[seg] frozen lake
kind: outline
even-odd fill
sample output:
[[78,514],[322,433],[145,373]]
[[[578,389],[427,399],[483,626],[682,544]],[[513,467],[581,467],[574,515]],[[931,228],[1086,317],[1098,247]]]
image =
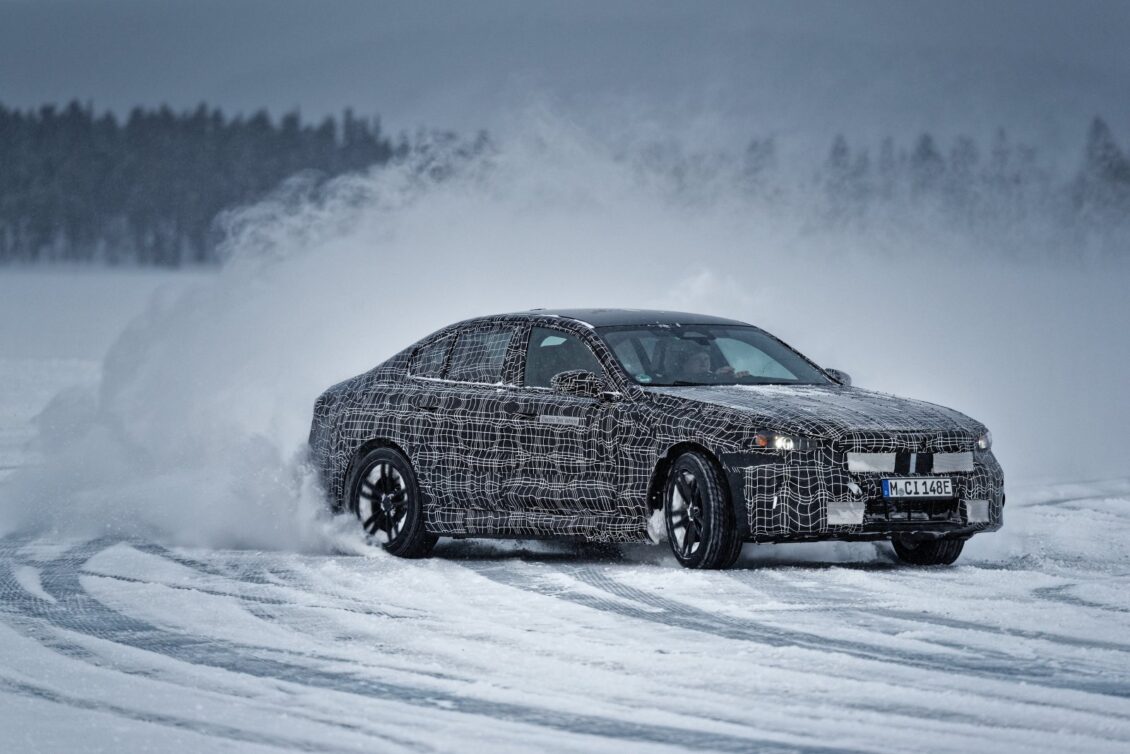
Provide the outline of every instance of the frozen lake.
[[[975,549],[955,568],[916,570],[896,566],[881,547],[750,548],[738,570],[722,573],[683,572],[658,548],[626,548],[623,559],[566,547],[449,543],[423,563],[374,557],[186,549],[107,538],[81,542],[14,535],[0,541],[0,687],[3,729],[22,750],[220,750],[604,750],[643,749],[824,751],[1124,751],[1130,739],[1130,572],[1125,562],[1057,551],[1052,543],[1025,556],[978,556]],[[1116,481],[1064,487],[1029,497],[1015,517],[1047,529],[1065,517],[1091,517],[1098,550],[1125,537],[1130,484]]]
[[[738,569],[720,574],[682,571],[662,548],[624,547],[620,556],[566,545],[444,542],[429,561],[398,561],[375,551],[370,556],[178,548],[147,541],[11,533],[0,541],[0,729],[23,751],[218,750],[381,751],[390,750],[719,750],[1125,751],[1130,739],[1130,567],[1124,544],[1130,532],[1130,480],[1012,486],[1004,532],[975,539],[954,569],[898,568],[884,545],[748,546]],[[6,363],[0,373],[42,386],[27,374],[37,362]],[[16,463],[35,461],[10,445],[3,456]],[[8,427],[4,438],[24,440],[28,434]],[[44,361],[42,372],[60,374],[59,364]],[[89,376],[74,363],[71,377]]]
[[[663,548],[627,547],[616,553],[570,545],[442,541],[431,560],[403,561],[360,548],[343,533],[339,548],[297,552],[177,546],[167,540],[119,533],[79,537],[51,527],[0,532],[0,734],[13,751],[653,751],[1127,751],[1130,737],[1130,478],[1117,468],[1106,478],[1083,480],[1010,479],[1005,529],[973,540],[955,568],[900,568],[885,544],[747,546],[737,569],[724,573],[682,571]],[[33,444],[35,415],[60,388],[97,381],[101,345],[95,332],[85,347],[48,353],[10,338],[0,367],[0,478],[45,460]],[[72,499],[41,503],[66,508],[85,498]]]

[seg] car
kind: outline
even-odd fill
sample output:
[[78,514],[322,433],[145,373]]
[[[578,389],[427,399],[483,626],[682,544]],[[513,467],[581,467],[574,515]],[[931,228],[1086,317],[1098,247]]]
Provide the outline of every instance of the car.
[[949,408],[854,387],[845,372],[822,368],[761,328],[726,318],[686,313],[622,309],[530,310],[470,319],[435,332],[363,374],[327,389],[315,402],[309,442],[311,459],[334,509],[354,515],[368,538],[398,557],[426,557],[439,537],[568,538],[605,543],[668,541],[677,563],[689,568],[727,568],[735,563],[744,544],[840,540],[889,540],[899,561],[915,565],[952,565],[972,534],[1000,529],[1005,501],[1003,475],[985,425]]

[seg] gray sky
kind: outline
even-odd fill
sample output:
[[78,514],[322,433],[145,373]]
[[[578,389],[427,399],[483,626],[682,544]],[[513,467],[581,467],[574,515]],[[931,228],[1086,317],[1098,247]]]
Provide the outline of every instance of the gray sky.
[[244,112],[264,105],[275,112],[298,107],[309,117],[345,108],[382,115],[392,130],[425,125],[469,130],[480,126],[504,130],[514,111],[538,100],[579,117],[641,115],[681,128],[704,117],[736,133],[810,134],[822,139],[835,130],[868,139],[887,132],[908,138],[920,129],[986,135],[998,124],[1045,147],[1076,150],[1090,117],[1101,112],[1119,135],[1130,135],[1130,2],[1024,0],[996,2],[878,0],[870,2],[545,2],[490,0],[472,3],[261,0],[0,0],[0,103],[28,106],[77,98],[122,111],[136,104],[188,106],[204,101]]

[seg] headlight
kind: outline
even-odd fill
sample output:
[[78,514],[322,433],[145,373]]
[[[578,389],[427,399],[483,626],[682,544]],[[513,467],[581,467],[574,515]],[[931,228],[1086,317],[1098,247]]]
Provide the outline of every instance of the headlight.
[[818,443],[812,439],[771,432],[759,432],[753,436],[754,446],[759,449],[792,451],[790,450],[808,450],[818,447]]
[[992,437],[991,432],[987,430],[986,432],[977,439],[976,444],[977,449],[981,451],[986,451],[992,448]]

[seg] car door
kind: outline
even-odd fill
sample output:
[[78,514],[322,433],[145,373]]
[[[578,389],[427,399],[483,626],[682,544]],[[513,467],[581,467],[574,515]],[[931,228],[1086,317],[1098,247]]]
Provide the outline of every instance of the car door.
[[591,371],[607,382],[605,370],[591,349],[578,334],[564,327],[535,325],[527,328],[519,361],[520,383],[509,391],[504,408],[502,437],[511,461],[504,470],[503,491],[500,504],[506,510],[530,514],[572,515],[610,513],[615,510],[618,495],[613,474],[615,450],[610,439],[611,403],[601,398],[566,395],[553,391],[550,385],[553,376],[563,371],[578,370]]
[[437,399],[431,411],[436,413],[438,437],[433,438],[432,445],[440,450],[439,467],[432,474],[448,505],[457,509],[441,516],[453,517],[450,523],[457,527],[461,518],[468,531],[489,531],[493,525],[476,512],[493,510],[501,496],[501,479],[510,458],[500,437],[504,402],[515,356],[512,352],[520,325],[507,323],[470,324],[458,332],[442,381],[431,394]]
[[425,497],[425,504],[429,520],[439,520],[438,510],[455,506],[459,485],[450,471],[451,460],[460,453],[459,439],[455,432],[456,422],[447,407],[453,403],[455,393],[444,379],[457,332],[450,329],[421,344],[410,357],[404,391],[397,411],[401,422],[398,435],[416,470],[418,483]]

